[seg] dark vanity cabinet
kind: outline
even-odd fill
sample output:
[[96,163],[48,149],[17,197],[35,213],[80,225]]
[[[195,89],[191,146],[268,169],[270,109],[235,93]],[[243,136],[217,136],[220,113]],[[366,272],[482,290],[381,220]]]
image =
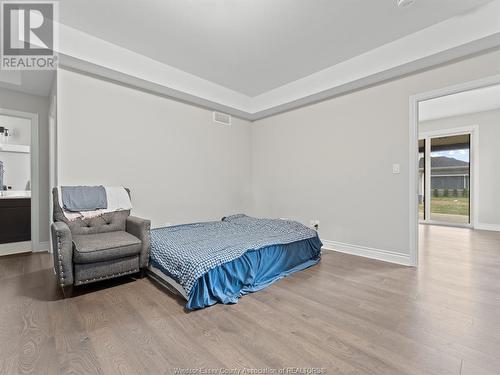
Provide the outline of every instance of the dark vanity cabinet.
[[0,244],[7,243],[27,241],[31,240],[31,198],[0,198]]

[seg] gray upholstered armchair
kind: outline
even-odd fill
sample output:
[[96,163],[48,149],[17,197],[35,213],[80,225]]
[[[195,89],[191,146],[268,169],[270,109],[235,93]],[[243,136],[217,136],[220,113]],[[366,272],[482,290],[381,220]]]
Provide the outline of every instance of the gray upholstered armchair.
[[51,227],[53,248],[54,266],[58,282],[65,292],[65,295],[71,294],[73,285],[77,286],[129,274],[141,272],[148,266],[149,258],[150,234],[150,221],[130,216],[130,211],[120,211],[109,213],[90,219],[78,219],[70,222],[64,214],[59,202],[58,189],[53,188],[53,218],[54,222]]

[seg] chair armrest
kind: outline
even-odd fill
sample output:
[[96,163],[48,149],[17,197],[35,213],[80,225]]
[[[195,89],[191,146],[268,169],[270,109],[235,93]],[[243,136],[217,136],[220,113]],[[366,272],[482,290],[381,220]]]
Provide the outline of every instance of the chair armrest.
[[150,233],[151,221],[132,216],[129,216],[126,221],[126,231],[136,237],[142,241],[142,248],[140,256],[140,268],[146,268],[149,263],[150,239]]
[[70,230],[67,224],[63,222],[54,222],[51,226],[52,238],[54,255],[53,253],[54,267],[58,281],[62,288],[63,287],[73,285],[74,281],[73,270],[73,264],[72,260],[73,256],[72,235]]

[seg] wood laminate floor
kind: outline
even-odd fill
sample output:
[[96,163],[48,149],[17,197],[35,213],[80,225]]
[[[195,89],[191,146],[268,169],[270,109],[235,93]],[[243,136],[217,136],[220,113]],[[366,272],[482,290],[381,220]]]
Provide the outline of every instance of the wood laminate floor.
[[[74,298],[64,299],[56,286],[49,254],[20,255],[0,258],[0,374],[174,374],[177,368],[224,368],[278,369],[285,367],[326,368],[328,374],[404,374],[473,375],[500,374],[500,233],[432,226],[421,226],[421,265],[418,270],[329,251],[325,252],[320,265],[293,275],[260,292],[246,296],[235,306],[218,305],[204,310],[186,313],[181,300],[173,297],[147,279],[124,279],[83,288]],[[225,374],[219,369],[212,374]],[[195,369],[191,374],[203,374]]]

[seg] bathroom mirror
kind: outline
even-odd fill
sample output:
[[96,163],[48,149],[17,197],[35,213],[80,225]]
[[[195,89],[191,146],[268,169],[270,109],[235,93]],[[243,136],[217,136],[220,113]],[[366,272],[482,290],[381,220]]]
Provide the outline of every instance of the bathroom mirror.
[[[4,115],[0,115],[0,188],[1,196],[13,195],[17,191],[19,196],[24,197],[28,196],[31,189],[31,183],[30,179],[31,173],[31,160],[30,153],[31,131],[31,122],[27,119]],[[10,194],[5,193],[10,191]]]

